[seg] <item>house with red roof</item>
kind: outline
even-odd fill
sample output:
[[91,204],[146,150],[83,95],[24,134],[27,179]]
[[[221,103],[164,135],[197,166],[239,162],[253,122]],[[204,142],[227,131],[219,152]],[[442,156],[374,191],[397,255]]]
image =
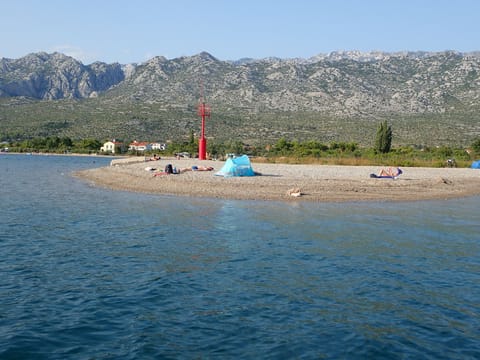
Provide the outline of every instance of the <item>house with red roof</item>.
[[138,142],[136,140],[129,144],[128,150],[131,151],[147,151],[152,150],[152,146],[151,143],[145,142]]

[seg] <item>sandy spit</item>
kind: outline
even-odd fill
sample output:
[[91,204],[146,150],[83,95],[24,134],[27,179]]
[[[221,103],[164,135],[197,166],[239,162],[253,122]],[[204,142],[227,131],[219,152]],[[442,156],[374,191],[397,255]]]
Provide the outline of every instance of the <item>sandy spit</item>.
[[[193,159],[167,159],[134,163],[127,159],[112,166],[81,171],[74,173],[77,177],[87,180],[93,185],[117,190],[169,195],[250,200],[312,201],[321,202],[366,201],[397,201],[458,198],[467,196],[480,195],[480,170],[465,168],[402,168],[404,173],[397,179],[372,179],[369,175],[380,171],[381,167],[362,166],[301,165],[252,163],[253,170],[261,175],[253,177],[224,178],[215,175],[225,162]],[[168,163],[178,168],[188,168],[193,165],[214,167],[214,171],[189,171],[176,175],[153,176],[157,172],[162,171]]]

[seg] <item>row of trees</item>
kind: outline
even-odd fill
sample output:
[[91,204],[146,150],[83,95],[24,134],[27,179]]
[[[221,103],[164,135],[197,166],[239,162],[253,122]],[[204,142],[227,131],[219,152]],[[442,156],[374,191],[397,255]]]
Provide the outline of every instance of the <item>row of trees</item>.
[[[449,147],[419,148],[407,146],[392,148],[393,131],[390,125],[385,121],[380,123],[377,129],[373,148],[363,148],[354,142],[333,142],[326,144],[313,140],[305,141],[289,140],[281,137],[276,143],[259,147],[249,146],[239,141],[216,142],[210,139],[207,144],[207,152],[213,158],[223,158],[227,153],[243,154],[274,158],[279,157],[290,158],[300,162],[307,158],[314,159],[323,159],[327,158],[340,159],[366,159],[376,163],[381,162],[390,163],[394,162],[399,165],[419,165],[411,159],[423,159],[420,161],[436,161],[435,166],[441,166],[447,158],[454,158],[464,162],[465,164],[480,155],[480,138],[474,141],[470,148],[472,152],[468,152],[463,149],[457,149]],[[67,137],[61,137],[52,136],[44,138],[37,138],[8,142],[11,151],[26,152],[32,152],[36,151],[45,152],[66,153],[70,152],[81,153],[97,153],[103,143],[96,139],[89,139],[73,140]],[[192,131],[189,140],[169,143],[166,150],[161,153],[164,155],[171,155],[181,152],[188,152],[194,156],[198,150],[198,142]]]
[[39,137],[17,141],[13,141],[9,142],[9,147],[12,151],[25,152],[41,152],[64,153],[70,152],[79,153],[88,153],[97,152],[103,144],[98,139],[87,139],[73,140],[68,137],[49,136],[51,137]]

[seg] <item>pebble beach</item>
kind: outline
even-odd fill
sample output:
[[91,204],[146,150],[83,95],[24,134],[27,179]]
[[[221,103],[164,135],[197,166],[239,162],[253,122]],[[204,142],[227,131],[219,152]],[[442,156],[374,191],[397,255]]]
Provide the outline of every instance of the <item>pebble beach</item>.
[[[80,171],[74,175],[89,182],[94,186],[100,186],[116,190],[181,196],[250,200],[303,201],[330,202],[365,201],[402,201],[457,198],[467,196],[480,195],[480,171],[468,168],[432,168],[402,167],[403,174],[396,179],[380,179],[370,178],[370,173],[378,174],[382,168],[377,166],[296,165],[284,164],[256,163],[252,160],[252,168],[259,175],[252,177],[224,177],[215,175],[224,165],[224,161],[167,158],[153,161],[146,161],[136,158],[113,160],[111,166]],[[164,175],[163,170],[168,163],[179,169],[189,169],[193,166],[212,167],[212,171],[185,171],[179,174]]]

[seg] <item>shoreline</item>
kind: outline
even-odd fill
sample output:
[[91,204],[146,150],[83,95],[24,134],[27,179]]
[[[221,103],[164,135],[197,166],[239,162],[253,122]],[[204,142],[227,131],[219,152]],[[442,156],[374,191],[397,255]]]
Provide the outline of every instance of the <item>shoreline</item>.
[[[261,175],[252,177],[234,177],[226,178],[214,175],[224,165],[224,161],[162,158],[161,160],[140,162],[118,161],[112,166],[79,171],[73,175],[87,181],[94,185],[115,190],[179,196],[216,198],[242,200],[299,201],[328,202],[373,201],[407,201],[457,198],[480,195],[480,171],[467,168],[428,168],[402,167],[403,174],[396,179],[371,179],[370,174],[379,172],[382,167],[374,166],[308,165],[252,163],[253,170]],[[190,171],[175,175],[154,176],[155,171],[162,172],[165,167],[169,163],[178,168],[187,168],[195,165],[200,166],[213,167],[214,171]],[[157,169],[147,171],[147,167]]]
[[70,157],[68,156],[77,157],[98,157],[115,159],[119,159],[128,158],[125,156],[107,155],[94,153],[90,154],[78,153],[59,153],[37,152],[13,152],[9,151],[7,152],[1,152],[0,154],[7,156],[9,155],[13,155],[36,156],[55,156]]

